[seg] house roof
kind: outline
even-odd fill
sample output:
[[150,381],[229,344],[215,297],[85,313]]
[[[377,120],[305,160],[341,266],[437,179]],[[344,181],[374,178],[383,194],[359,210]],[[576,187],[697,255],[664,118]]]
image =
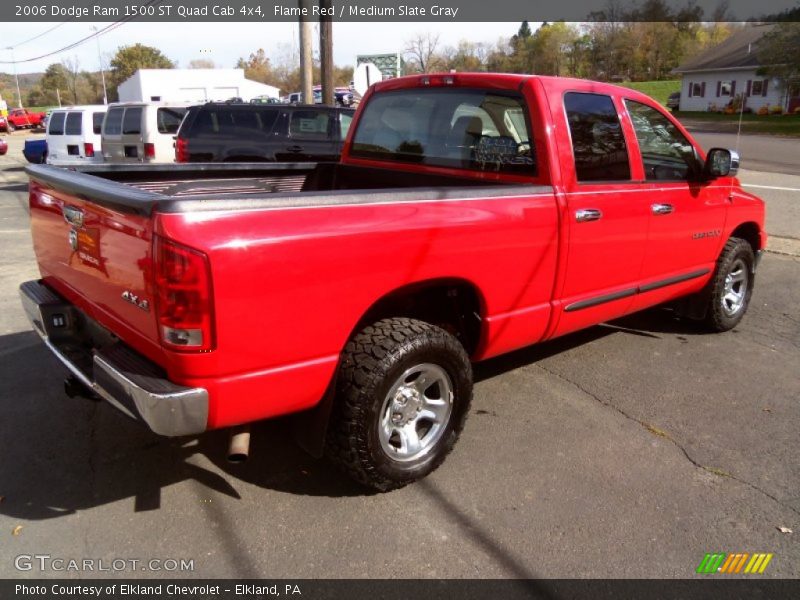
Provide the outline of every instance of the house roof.
[[674,73],[680,73],[700,71],[710,71],[722,69],[753,68],[761,66],[757,57],[757,46],[762,37],[774,29],[775,24],[760,24],[758,25],[750,25],[739,31],[734,33],[721,43],[701,53],[673,70]]

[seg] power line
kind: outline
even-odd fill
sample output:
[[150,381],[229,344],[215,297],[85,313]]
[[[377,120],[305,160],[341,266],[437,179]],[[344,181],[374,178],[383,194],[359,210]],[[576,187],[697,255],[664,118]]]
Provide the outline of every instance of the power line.
[[70,22],[63,22],[56,25],[35,36],[22,41],[15,44],[11,44],[9,47],[17,48],[20,46],[40,38],[47,34],[64,25]]
[[[0,61],[0,64],[14,64],[34,62],[46,58],[72,49],[81,45],[87,41],[111,31],[136,18],[139,15],[133,15],[119,20],[73,43],[54,51],[38,56],[20,60],[4,61]],[[158,4],[164,0],[150,0],[142,6],[148,6],[154,4]]]

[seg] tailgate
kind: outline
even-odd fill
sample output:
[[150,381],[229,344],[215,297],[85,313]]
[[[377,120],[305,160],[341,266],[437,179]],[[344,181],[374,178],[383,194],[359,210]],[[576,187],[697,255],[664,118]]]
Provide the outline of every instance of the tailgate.
[[159,356],[160,347],[156,323],[152,281],[152,237],[153,225],[149,211],[109,203],[99,192],[93,195],[92,186],[99,187],[107,183],[122,189],[115,192],[136,199],[137,190],[84,174],[64,172],[63,178],[88,178],[89,184],[79,190],[52,180],[63,176],[57,174],[52,178],[39,178],[29,169],[31,175],[30,198],[31,229],[35,253],[44,282],[136,349],[152,358]]

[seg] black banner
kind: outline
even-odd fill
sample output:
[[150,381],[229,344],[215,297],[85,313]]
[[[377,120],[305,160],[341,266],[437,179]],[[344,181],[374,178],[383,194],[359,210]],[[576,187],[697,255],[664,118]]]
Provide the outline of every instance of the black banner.
[[293,22],[302,16],[315,22],[327,16],[335,21],[368,22],[480,22],[556,21],[620,20],[621,11],[625,11],[625,20],[657,21],[674,19],[696,21],[726,20],[732,21],[788,19],[800,21],[800,4],[795,0],[727,0],[727,11],[719,12],[720,0],[665,0],[672,16],[665,18],[664,13],[650,9],[644,0],[614,3],[607,0],[433,0],[331,0],[329,12],[317,0],[162,0],[4,0],[0,5],[0,20],[11,22],[47,22],[66,21],[109,22],[135,19],[145,21],[180,22]]
[[455,598],[459,600],[585,599],[600,600],[648,599],[657,600],[719,600],[747,600],[797,598],[800,591],[800,580],[726,579],[720,576],[707,579],[689,580],[362,580],[104,580],[0,580],[0,596],[3,600],[31,598],[42,600],[57,600],[83,598],[125,598],[131,600],[195,600],[270,600],[274,598],[312,600],[443,600]]

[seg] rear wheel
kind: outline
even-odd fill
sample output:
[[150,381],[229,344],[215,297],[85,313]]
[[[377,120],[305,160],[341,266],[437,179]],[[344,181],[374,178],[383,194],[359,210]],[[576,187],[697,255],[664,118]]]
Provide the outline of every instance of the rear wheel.
[[336,397],[326,442],[326,454],[358,482],[382,491],[395,489],[426,476],[441,464],[454,445],[464,425],[472,394],[472,373],[468,355],[456,338],[439,327],[421,321],[405,318],[383,319],[362,330],[347,344],[338,376]]
[[754,286],[754,254],[751,246],[747,241],[739,238],[729,238],[718,260],[714,276],[709,285],[711,285],[705,322],[712,330],[720,332],[732,329],[741,321],[748,307]]

